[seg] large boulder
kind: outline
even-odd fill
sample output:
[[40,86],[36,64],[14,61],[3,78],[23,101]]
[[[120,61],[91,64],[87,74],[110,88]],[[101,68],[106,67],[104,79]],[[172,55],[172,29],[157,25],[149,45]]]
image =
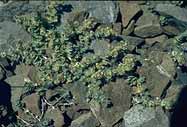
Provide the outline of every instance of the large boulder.
[[[71,8],[69,8],[72,7],[72,11],[72,12],[76,12],[76,11],[80,12],[81,11],[85,11],[89,13],[89,17],[95,17],[103,23],[109,23],[116,22],[119,10],[119,8],[116,1],[66,1],[65,0],[64,5],[69,5],[71,6],[67,6],[70,10]],[[70,13],[64,13],[64,15],[63,15],[61,20],[62,20],[63,23],[66,19],[66,16]]]
[[161,108],[153,109],[155,108],[147,108],[140,105],[137,105],[133,107],[129,110],[124,113],[124,118],[123,116],[124,122],[123,127],[169,127],[169,120],[167,116],[165,114]]

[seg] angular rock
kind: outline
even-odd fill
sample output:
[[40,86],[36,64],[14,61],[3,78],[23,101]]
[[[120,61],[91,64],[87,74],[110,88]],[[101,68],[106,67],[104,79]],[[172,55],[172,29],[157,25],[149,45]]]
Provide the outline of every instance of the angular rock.
[[140,37],[146,38],[149,37],[154,37],[161,34],[162,32],[162,28],[161,30],[160,24],[154,24],[150,23],[152,24],[148,24],[141,26],[136,27],[134,31],[134,34]]
[[[117,16],[119,11],[119,8],[116,1],[65,1],[64,4],[67,5],[71,5],[73,9],[71,10],[75,12],[78,11],[85,11],[89,13],[89,17],[95,17],[101,21],[103,23],[111,23],[116,21],[117,20]],[[62,21],[64,20],[62,15]]]
[[127,27],[127,26],[134,16],[140,12],[141,12],[141,10],[139,6],[140,5],[138,5],[134,3],[132,3],[128,1],[120,1],[119,3],[121,15],[122,15],[122,19],[123,27]]
[[16,23],[9,21],[3,21],[5,22],[0,22],[0,50],[2,51],[6,51],[11,48],[12,49],[14,49],[16,42],[19,42],[17,41],[21,40],[25,42],[29,41],[31,40],[31,36],[24,30],[23,29],[21,26],[16,24]]
[[32,112],[34,114],[38,116],[42,115],[41,114],[40,107],[40,99],[39,95],[38,95],[34,93],[32,94],[27,96],[23,98],[22,102],[25,103],[26,108]]
[[162,33],[162,29],[161,29],[159,21],[159,17],[148,11],[144,11],[143,15],[138,19],[135,25],[137,26],[134,31],[134,34],[141,37],[145,38],[148,37],[153,37],[158,35]]
[[63,127],[65,125],[64,120],[64,119],[63,115],[61,111],[57,109],[52,109],[54,110],[47,110],[46,115],[45,113],[45,118],[52,119],[53,119],[54,123],[54,126],[57,127]]
[[164,43],[165,40],[169,38],[165,35],[161,35],[156,37],[151,38],[147,38],[145,39],[145,43],[149,45],[152,45],[156,43]]
[[83,114],[76,119],[72,121],[71,126],[69,127],[95,127],[99,125],[99,123],[96,119],[92,114],[90,111],[89,113]]
[[176,18],[182,21],[183,21],[187,22],[187,10],[185,8],[181,8],[181,7],[170,4],[157,4],[155,10],[159,12],[163,12]]
[[93,49],[95,54],[105,56],[110,50],[110,43],[108,41],[104,40],[95,40],[91,43],[91,47],[90,45],[91,49]]
[[161,27],[163,31],[164,34],[165,32],[165,34],[173,36],[178,35],[186,30],[187,26],[187,23],[183,22],[180,21],[176,19],[171,17],[172,18],[169,18],[166,25],[164,25]]
[[150,53],[149,56],[152,56],[148,58],[148,61],[144,61],[143,66],[138,69],[138,73],[146,78],[146,82],[145,84],[150,91],[151,95],[153,96],[160,97],[171,80],[173,80],[173,78],[176,73],[176,69],[174,63],[168,55],[163,52],[153,51],[155,52]]
[[131,108],[131,109],[124,113],[124,118],[123,116],[124,122],[124,127],[169,127],[169,120],[167,116],[166,116],[161,108],[157,108],[156,110],[152,108],[146,108],[140,105],[137,105]]
[[91,102],[90,105],[91,110],[96,118],[100,121],[101,125],[105,127],[111,127],[120,120],[123,116],[123,112],[128,110],[130,108],[131,102],[131,92],[130,88],[125,80],[121,79],[117,79],[116,82],[112,82],[105,86],[104,87],[103,89],[106,93],[109,98],[111,98],[113,105],[111,108],[106,108],[102,105],[101,105],[96,102]]
[[28,78],[28,74],[30,69],[30,66],[20,65],[18,66],[17,66],[15,71],[16,75],[14,76],[9,77],[5,80],[9,85],[10,83],[12,97],[11,98],[12,105],[14,110],[16,111],[17,110],[16,103],[18,99],[19,99],[22,94],[25,87],[24,84],[25,86],[25,79]]
[[127,28],[125,29],[123,29],[122,35],[128,36],[129,35],[132,33],[133,33],[135,26],[135,20],[131,20]]

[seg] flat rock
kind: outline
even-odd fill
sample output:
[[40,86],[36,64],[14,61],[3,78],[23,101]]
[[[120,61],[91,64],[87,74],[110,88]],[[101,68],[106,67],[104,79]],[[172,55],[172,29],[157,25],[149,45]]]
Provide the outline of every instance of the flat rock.
[[180,6],[176,6],[172,4],[157,4],[155,10],[159,12],[163,12],[176,18],[182,21],[183,21],[187,22],[187,9],[179,7]]
[[122,15],[122,19],[123,27],[127,27],[127,26],[134,16],[140,12],[141,12],[141,9],[138,4],[134,3],[133,3],[130,1],[120,1],[119,3],[121,15]]
[[160,24],[154,24],[150,23],[152,24],[148,24],[141,26],[136,27],[134,31],[134,34],[140,37],[146,38],[149,37],[154,37],[161,34],[162,32],[162,28],[161,30]]
[[128,26],[126,27],[128,28],[124,28],[122,32],[122,36],[123,35],[127,36],[134,32],[135,26],[135,20],[131,20]]
[[[66,1],[65,0],[64,5],[68,5],[72,6],[72,11],[76,12],[77,11],[85,11],[89,13],[89,17],[94,17],[100,20],[100,22],[105,23],[111,23],[116,21],[117,20],[117,16],[119,11],[119,8],[116,1]],[[64,21],[63,17],[63,15],[61,20]],[[65,13],[64,13],[65,15],[67,14]],[[68,15],[68,12],[67,13]]]
[[3,21],[5,22],[0,22],[0,49],[1,51],[5,51],[9,49],[9,48],[14,49],[16,42],[19,42],[17,41],[21,40],[25,42],[26,42],[31,40],[31,36],[24,30],[23,29],[21,26],[13,22],[9,21]]
[[167,36],[163,34],[164,35],[162,35],[155,37],[151,38],[147,38],[145,39],[145,43],[149,45],[152,45],[156,43],[164,43],[166,39],[167,41],[168,37]]
[[27,109],[29,110],[34,114],[38,116],[40,116],[41,112],[40,111],[40,99],[39,95],[38,95],[34,93],[30,95],[29,95],[25,97],[24,97],[22,101],[24,102],[22,103],[25,103]]
[[167,116],[166,116],[161,108],[154,109],[152,108],[146,108],[140,105],[137,105],[133,107],[129,110],[124,113],[124,118],[123,116],[124,122],[124,127],[169,127],[169,121]]
[[95,127],[99,125],[99,123],[90,111],[89,113],[83,114],[76,119],[72,121],[72,122],[70,127]]
[[91,110],[96,118],[100,121],[101,125],[105,127],[111,127],[120,120],[123,116],[123,112],[128,110],[130,108],[131,100],[131,91],[126,81],[122,79],[117,79],[116,82],[112,82],[105,86],[104,86],[103,90],[104,90],[111,100],[113,104],[114,105],[110,108],[106,108],[103,106],[95,102],[91,102],[90,105]]

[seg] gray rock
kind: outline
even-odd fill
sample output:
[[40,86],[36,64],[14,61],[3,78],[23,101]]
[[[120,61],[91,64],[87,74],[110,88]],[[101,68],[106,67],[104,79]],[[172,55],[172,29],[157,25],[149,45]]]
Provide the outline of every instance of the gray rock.
[[183,21],[187,22],[187,9],[186,8],[182,8],[171,4],[157,4],[155,10],[159,12],[163,12],[176,18],[182,21]]
[[146,38],[145,41],[146,44],[151,46],[155,44],[156,43],[164,43],[166,39],[167,41],[168,37],[167,36],[163,34],[163,35],[158,36],[156,37],[150,38]]
[[122,35],[128,36],[129,35],[134,32],[135,24],[135,20],[131,20],[128,26],[126,27],[128,28],[123,29]]
[[104,40],[95,40],[91,43],[91,47],[90,45],[91,49],[93,49],[95,54],[104,56],[105,55],[110,51],[110,43],[108,41]]
[[[116,21],[117,19],[117,17],[119,10],[118,6],[116,1],[65,1],[64,4],[67,5],[69,4],[72,5],[73,9],[72,11],[87,11],[89,13],[89,17],[96,17],[98,19],[103,23],[111,23]],[[62,15],[62,21],[64,20]],[[65,13],[64,13],[65,15],[67,14]]]
[[127,26],[134,16],[140,12],[141,12],[141,9],[138,4],[127,1],[120,1],[119,3],[121,15],[122,15],[122,19],[123,27],[127,27]]
[[145,24],[147,25],[140,26],[135,28],[134,33],[136,35],[140,37],[146,38],[149,37],[154,37],[161,34],[162,32],[162,28],[161,30],[160,24]]
[[143,15],[138,19],[135,25],[138,27],[135,27],[134,34],[140,37],[146,38],[149,37],[153,37],[161,34],[162,32],[162,31],[159,21],[159,17],[156,15],[155,15],[149,11],[145,10],[147,11],[144,11]]
[[65,124],[64,120],[65,122],[63,115],[62,111],[61,111],[56,108],[56,109],[49,110],[51,109],[49,109],[47,110],[44,118],[52,119],[54,122],[54,126],[57,127],[63,127]]
[[145,84],[150,91],[151,95],[153,96],[160,97],[164,91],[170,81],[173,80],[174,75],[176,74],[176,70],[175,65],[170,56],[167,54],[163,52],[155,51],[151,51],[153,52],[149,52],[149,56],[146,61],[143,62],[143,66],[138,69],[138,73],[146,78],[146,82]]
[[13,22],[9,21],[3,21],[5,22],[0,22],[0,51],[5,51],[10,48],[14,49],[16,42],[18,42],[20,40],[24,41],[25,42],[26,42],[31,40],[31,36],[24,30],[23,31],[22,27]]
[[123,116],[124,122],[124,127],[169,127],[169,121],[167,116],[166,116],[161,108],[157,108],[156,110],[152,108],[146,108],[140,105],[138,105],[131,108],[131,109],[124,113],[124,118]]
[[99,123],[96,119],[92,114],[90,111],[89,113],[83,114],[76,119],[72,121],[71,126],[69,127],[95,127],[99,125]]
[[38,12],[43,12],[45,7],[48,2],[44,1],[11,1],[2,6],[0,6],[0,22],[6,20],[10,21],[14,20],[14,16],[18,15],[27,14],[34,12],[40,11]]
[[113,127],[113,125],[119,121],[123,116],[123,112],[128,110],[130,108],[131,102],[131,90],[126,81],[122,79],[117,79],[116,82],[112,82],[105,86],[104,87],[103,89],[108,97],[111,98],[113,105],[111,108],[106,108],[102,105],[101,105],[96,102],[91,102],[90,104],[90,108],[95,117],[98,119],[102,126],[107,127]]

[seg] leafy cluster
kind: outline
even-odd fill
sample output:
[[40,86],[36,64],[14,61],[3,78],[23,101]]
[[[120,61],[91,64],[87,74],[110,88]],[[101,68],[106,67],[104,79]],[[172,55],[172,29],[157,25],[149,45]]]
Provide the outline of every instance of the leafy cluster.
[[[54,4],[48,6],[47,10],[45,15],[37,14],[26,15],[20,16],[16,18],[17,23],[21,24],[32,36],[32,42],[28,43],[24,43],[20,42],[14,51],[7,52],[5,56],[16,62],[25,64],[32,65],[38,68],[39,75],[39,81],[33,83],[34,86],[42,87],[50,84],[57,86],[64,84],[73,83],[79,80],[84,85],[88,86],[88,101],[92,99],[96,100],[103,103],[106,99],[102,90],[101,91],[101,87],[117,77],[127,77],[129,72],[134,71],[136,60],[134,56],[127,48],[127,43],[123,40],[113,47],[111,47],[110,51],[104,56],[96,55],[93,49],[89,48],[93,40],[110,40],[110,38],[116,36],[114,31],[110,27],[96,26],[97,22],[94,18],[89,18],[80,23],[76,21],[68,24],[59,26],[58,20],[60,15],[56,9],[54,8],[58,5]],[[59,28],[61,29],[59,32]]]

